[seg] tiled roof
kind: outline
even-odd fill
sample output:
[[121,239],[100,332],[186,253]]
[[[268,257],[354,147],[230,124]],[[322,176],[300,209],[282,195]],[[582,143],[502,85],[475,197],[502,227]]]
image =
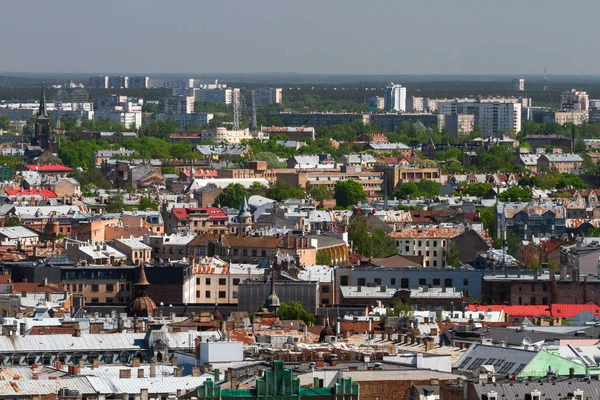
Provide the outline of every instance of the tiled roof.
[[60,285],[49,284],[45,286],[39,283],[33,282],[15,282],[17,283],[12,283],[13,293],[20,293],[24,292],[33,293],[54,293],[63,292],[64,288]]
[[48,172],[69,172],[73,171],[73,169],[67,166],[60,164],[41,164],[43,165],[29,164],[31,165],[27,165],[27,169],[31,171]]
[[51,190],[46,189],[36,190],[9,189],[6,190],[7,195],[12,196],[40,196],[48,198],[52,198],[57,197],[56,193]]
[[268,248],[279,248],[279,242],[278,238],[271,236],[243,236],[225,235],[222,240],[223,247],[245,247]]
[[453,238],[461,233],[461,228],[446,228],[436,227],[434,228],[405,228],[400,231],[393,232],[390,236],[393,238],[397,239],[408,238],[406,239],[427,238]]
[[471,304],[467,306],[469,311],[487,311],[491,309],[491,311],[504,311],[509,317],[533,317],[542,316],[553,317],[572,318],[583,312],[589,312],[595,315],[600,314],[600,306],[593,302],[589,302],[585,304],[561,304],[557,303],[548,305],[475,305]]

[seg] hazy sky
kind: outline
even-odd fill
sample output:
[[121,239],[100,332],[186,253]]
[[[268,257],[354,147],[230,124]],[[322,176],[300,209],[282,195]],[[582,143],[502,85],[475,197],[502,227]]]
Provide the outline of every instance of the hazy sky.
[[597,74],[600,58],[596,43],[598,36],[597,20],[600,10],[600,1],[528,0],[378,0],[117,0],[0,0],[2,20],[0,24],[0,71],[43,72],[125,72],[129,73],[288,72],[358,74],[542,74],[546,65],[550,74]]

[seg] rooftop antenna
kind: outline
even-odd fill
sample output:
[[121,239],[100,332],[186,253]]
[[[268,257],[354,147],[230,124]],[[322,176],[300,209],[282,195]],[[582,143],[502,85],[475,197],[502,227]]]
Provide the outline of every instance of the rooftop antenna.
[[545,66],[544,68],[544,84],[543,91],[547,91],[548,90],[547,85],[547,70]]

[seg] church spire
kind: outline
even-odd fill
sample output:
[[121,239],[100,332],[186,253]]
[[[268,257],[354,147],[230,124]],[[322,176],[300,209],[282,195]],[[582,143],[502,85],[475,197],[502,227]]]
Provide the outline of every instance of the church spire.
[[40,117],[48,117],[48,114],[46,105],[45,86],[45,85],[42,81],[42,86],[39,109],[37,116]]

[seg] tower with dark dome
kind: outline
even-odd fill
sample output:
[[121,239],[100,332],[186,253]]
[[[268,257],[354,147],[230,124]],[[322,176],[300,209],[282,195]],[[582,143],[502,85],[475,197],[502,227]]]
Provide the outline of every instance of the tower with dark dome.
[[267,297],[265,303],[267,310],[277,316],[279,311],[280,305],[280,301],[278,297],[275,292],[275,271],[273,266],[271,276],[271,288],[270,293]]
[[45,92],[45,86],[42,82],[42,87],[38,112],[36,117],[35,128],[34,136],[32,141],[32,145],[39,146],[46,151],[49,148],[50,120],[47,110]]
[[246,196],[244,196],[243,201],[238,214],[232,223],[230,224],[231,228],[231,233],[239,235],[245,235],[251,231],[252,227],[252,215],[249,208]]
[[135,298],[131,301],[127,307],[127,314],[131,317],[145,317],[154,316],[157,310],[157,307],[155,303],[147,294],[149,285],[150,285],[146,277],[144,264],[142,264],[140,268],[140,274],[137,283],[134,284],[134,292]]

